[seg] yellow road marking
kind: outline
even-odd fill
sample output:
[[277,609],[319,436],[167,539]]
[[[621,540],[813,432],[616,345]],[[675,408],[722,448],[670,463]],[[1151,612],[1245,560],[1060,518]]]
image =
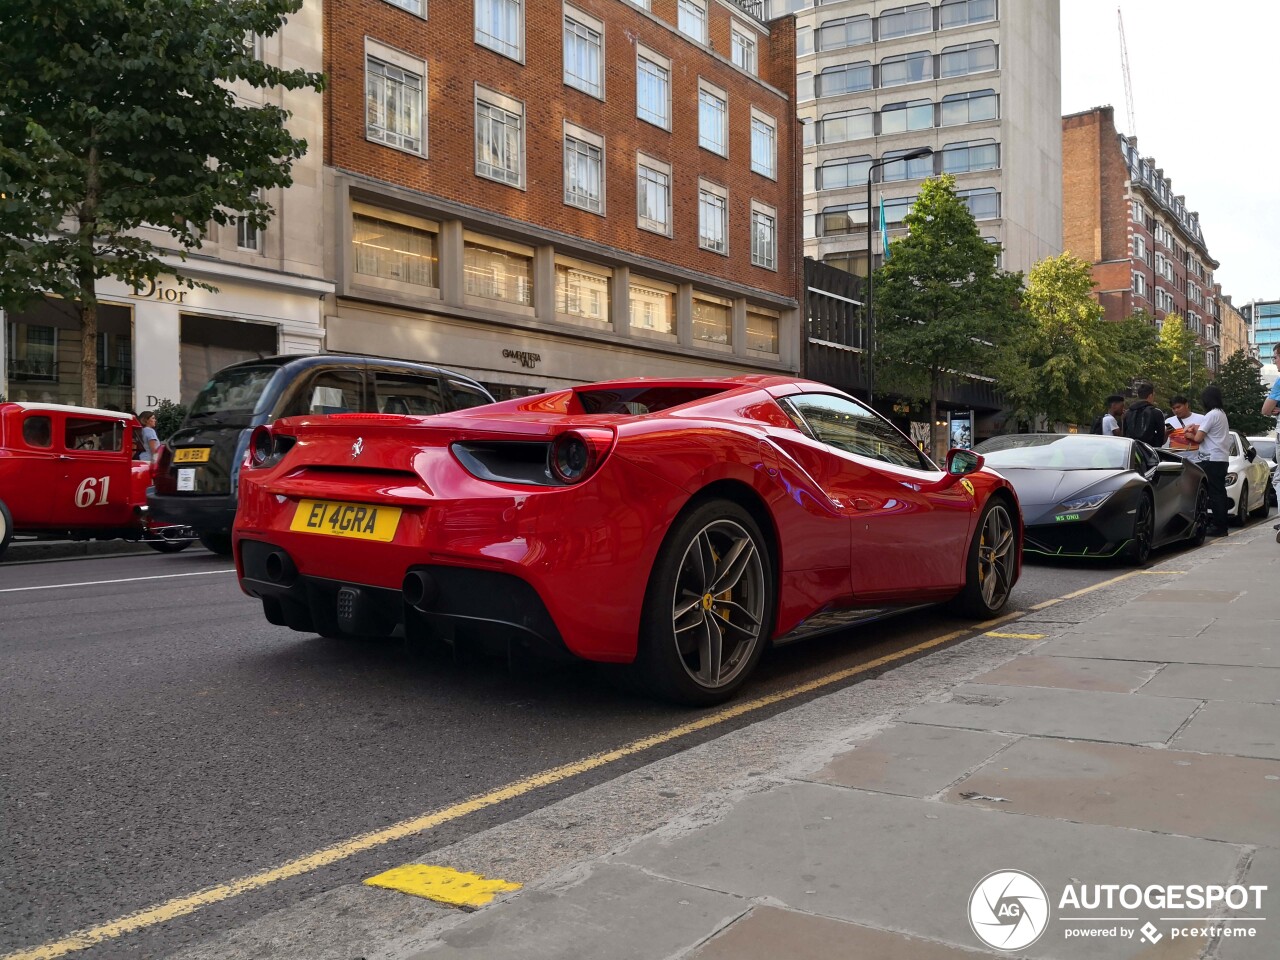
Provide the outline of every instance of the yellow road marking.
[[479,874],[459,871],[448,867],[417,864],[406,864],[362,881],[366,885],[385,888],[428,899],[448,905],[474,909],[487,905],[500,893],[521,889],[521,884],[498,879],[491,879]]
[[[199,909],[321,868],[383,845],[420,834],[443,824],[615,762],[772,705],[807,694],[975,633],[970,627],[943,634],[890,655],[886,655],[753,700],[743,702],[689,722],[578,761],[558,766],[442,809],[399,822],[382,829],[361,834],[261,872],[197,891],[39,946],[6,954],[0,960],[55,960],[70,953],[196,912]],[[1032,607],[1034,611],[1133,577],[1132,572]],[[989,626],[998,626],[1024,616],[1027,611],[1015,611],[987,621]]]
[[996,638],[1021,639],[1029,640],[1042,639],[1046,636],[1045,634],[992,632],[986,632],[984,636]]

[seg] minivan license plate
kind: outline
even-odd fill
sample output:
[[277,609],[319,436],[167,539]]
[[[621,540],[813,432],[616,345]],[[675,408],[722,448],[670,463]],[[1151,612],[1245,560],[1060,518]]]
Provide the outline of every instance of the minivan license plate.
[[298,504],[290,526],[291,531],[306,532],[340,537],[389,542],[394,538],[402,508],[353,503],[310,500],[302,500]]
[[173,463],[205,463],[209,461],[210,457],[210,448],[206,447],[188,447],[175,449],[173,457]]

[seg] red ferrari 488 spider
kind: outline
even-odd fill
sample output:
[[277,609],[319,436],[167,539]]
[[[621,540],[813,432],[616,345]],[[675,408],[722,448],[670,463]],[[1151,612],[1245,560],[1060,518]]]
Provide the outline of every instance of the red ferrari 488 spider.
[[851,397],[822,384],[785,377],[745,376],[729,379],[621,381],[597,384],[435,416],[356,414],[286,419],[255,430],[241,481],[233,546],[242,590],[261,601],[269,622],[327,636],[426,635],[455,640],[486,635],[562,656],[626,664],[660,697],[708,705],[731,697],[755,667],[764,648],[910,607],[948,600],[969,617],[990,618],[1002,610],[1020,573],[1022,522],[1014,489],[971,451],[952,450],[941,470],[892,424]]

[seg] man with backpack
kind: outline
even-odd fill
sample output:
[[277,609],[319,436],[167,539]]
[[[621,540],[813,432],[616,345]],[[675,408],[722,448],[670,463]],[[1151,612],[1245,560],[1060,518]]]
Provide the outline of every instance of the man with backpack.
[[1090,433],[1108,436],[1120,435],[1120,422],[1124,412],[1124,396],[1117,394],[1112,394],[1105,399],[1108,405],[1107,411],[1097,417],[1093,423]]
[[1157,448],[1163,445],[1165,438],[1165,413],[1154,404],[1154,385],[1149,382],[1141,382],[1136,387],[1137,399],[1124,414],[1122,432],[1124,436],[1140,441]]

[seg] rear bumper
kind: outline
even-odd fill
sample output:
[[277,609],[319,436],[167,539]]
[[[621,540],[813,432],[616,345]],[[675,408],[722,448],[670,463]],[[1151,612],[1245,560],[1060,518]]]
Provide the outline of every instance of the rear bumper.
[[198,532],[230,533],[234,522],[237,506],[235,497],[230,495],[204,496],[164,496],[149,492],[147,498],[148,514],[152,524],[174,524],[188,526]]

